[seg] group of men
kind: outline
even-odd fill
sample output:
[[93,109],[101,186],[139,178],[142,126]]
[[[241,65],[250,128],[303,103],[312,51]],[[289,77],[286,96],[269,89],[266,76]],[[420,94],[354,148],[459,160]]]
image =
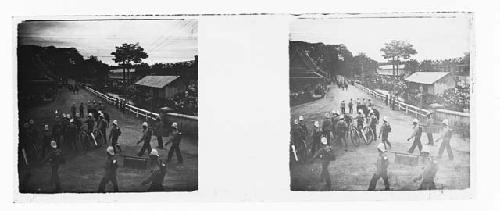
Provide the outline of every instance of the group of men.
[[[384,181],[386,191],[390,188],[387,171],[389,163],[386,153],[392,146],[389,140],[389,134],[392,129],[387,117],[383,117],[383,123],[377,131],[380,114],[378,110],[374,108],[370,99],[362,101],[358,98],[355,104],[352,98],[347,104],[343,99],[340,104],[340,111],[335,111],[325,114],[325,118],[321,121],[314,121],[312,131],[309,132],[302,115],[293,121],[291,133],[291,147],[296,161],[320,158],[322,161],[322,166],[321,179],[326,181],[326,186],[330,187],[331,183],[328,171],[328,166],[330,162],[336,158],[333,154],[333,143],[343,143],[347,152],[347,143],[346,139],[348,130],[351,124],[356,123],[356,129],[361,132],[366,126],[372,130],[375,142],[379,137],[382,141],[376,146],[379,153],[377,160],[377,170],[370,181],[369,190],[374,190],[377,182],[381,177]],[[420,189],[435,189],[434,180],[437,170],[437,161],[430,156],[426,156],[426,164],[423,172],[421,176],[422,181]],[[448,119],[442,122],[442,132],[441,137],[431,142],[442,140],[437,157],[439,160],[446,149],[450,160],[453,160],[453,155],[450,144],[452,131],[449,127]],[[413,131],[411,135],[407,140],[413,140],[412,145],[407,152],[412,153],[418,147],[422,154],[422,145],[420,141],[423,132],[422,127],[416,119],[413,122]],[[312,139],[310,147],[307,147],[306,139],[310,136]],[[357,115],[352,114],[357,109]]]
[[[98,192],[103,192],[107,183],[112,182],[116,192],[118,189],[116,178],[116,170],[118,166],[115,155],[122,152],[118,140],[121,134],[121,130],[117,120],[113,120],[111,128],[109,130],[109,115],[103,111],[104,109],[102,102],[98,103],[94,100],[87,103],[87,119],[83,118],[85,107],[81,102],[78,108],[74,102],[70,108],[70,113],[60,113],[57,109],[55,112],[54,122],[51,129],[48,124],[44,124],[42,132],[39,133],[35,124],[34,120],[30,120],[22,125],[20,132],[19,157],[21,168],[24,169],[33,163],[38,163],[40,164],[49,163],[52,169],[51,182],[54,187],[54,192],[61,192],[61,187],[58,174],[59,166],[65,162],[64,154],[81,150],[89,150],[92,146],[96,148],[104,146],[108,146],[106,149],[107,157],[105,165],[105,174],[98,188]],[[158,142],[158,148],[162,149],[169,144],[172,143],[166,162],[170,162],[174,153],[177,155],[177,161],[182,164],[183,160],[180,150],[180,143],[182,134],[176,122],[172,123],[170,129],[166,129],[171,137],[169,142],[163,144],[162,137],[164,133],[160,132],[165,126],[165,121],[158,120],[157,126],[154,130],[150,128],[147,122],[142,123],[142,136],[138,144],[142,142],[144,143],[137,156],[143,156],[146,151],[153,164],[153,168],[152,175],[141,184],[152,184],[148,191],[154,191],[163,190],[162,182],[166,172],[166,166],[165,162],[161,161],[158,150],[151,147],[151,141],[153,134],[157,136]],[[110,142],[108,145],[108,138]]]

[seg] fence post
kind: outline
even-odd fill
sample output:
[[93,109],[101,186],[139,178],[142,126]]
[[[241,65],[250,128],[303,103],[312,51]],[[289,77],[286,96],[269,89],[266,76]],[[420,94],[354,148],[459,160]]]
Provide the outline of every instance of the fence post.
[[136,117],[138,118],[139,111],[137,107],[136,110]]

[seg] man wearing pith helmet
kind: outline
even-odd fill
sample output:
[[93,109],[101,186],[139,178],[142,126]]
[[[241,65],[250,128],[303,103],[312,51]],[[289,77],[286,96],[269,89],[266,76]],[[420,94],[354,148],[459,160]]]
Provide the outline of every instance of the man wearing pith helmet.
[[312,158],[313,160],[318,158],[321,159],[322,164],[322,168],[320,176],[320,179],[325,181],[326,182],[325,187],[326,190],[330,190],[331,186],[331,182],[330,175],[328,169],[330,162],[331,161],[335,160],[335,157],[333,153],[333,149],[329,144],[328,146],[327,139],[324,137],[321,138],[322,147],[314,154]]
[[377,169],[376,173],[373,174],[368,190],[371,191],[375,190],[377,183],[380,178],[382,178],[384,182],[385,190],[390,190],[390,187],[388,177],[388,168],[389,162],[388,158],[385,153],[386,151],[385,147],[383,143],[379,143],[377,146],[378,155],[377,162]]
[[409,141],[413,138],[414,139],[413,142],[412,146],[410,147],[408,151],[409,153],[413,153],[414,149],[417,147],[419,148],[419,152],[423,151],[422,150],[421,138],[422,134],[422,127],[419,123],[417,119],[414,119],[413,122],[413,130],[412,135],[406,140]]
[[107,158],[104,168],[104,176],[101,181],[98,188],[98,192],[105,192],[105,186],[110,182],[112,183],[114,192],[118,192],[118,185],[116,177],[117,167],[118,169],[118,163],[115,157],[115,152],[112,146],[108,146],[106,150]]
[[111,141],[111,145],[113,148],[115,152],[121,151],[121,149],[118,143],[118,139],[121,134],[121,131],[119,126],[117,120],[113,120],[112,125],[112,127],[109,136],[109,140]]
[[150,142],[151,142],[152,136],[152,131],[149,129],[147,121],[142,124],[143,132],[143,134],[141,138],[137,143],[137,145],[141,143],[141,142],[145,142],[144,143],[141,149],[137,155],[140,156],[144,155],[144,152],[147,151],[149,155],[150,152],[151,154],[152,148]]
[[152,149],[150,155],[149,153],[150,159],[151,159],[154,166],[151,174],[148,178],[141,183],[141,185],[145,185],[151,183],[150,188],[149,186],[148,191],[162,191],[164,190],[163,185],[163,181],[166,174],[166,164],[161,161],[159,153],[156,149]]
[[454,158],[451,147],[450,143],[452,135],[452,131],[449,127],[449,123],[447,119],[446,119],[442,121],[443,127],[441,134],[441,136],[435,141],[437,142],[440,140],[442,140],[442,142],[440,146],[438,155],[438,159],[440,159],[445,149],[447,151],[449,160],[453,160]]
[[50,151],[45,159],[43,159],[41,163],[49,162],[52,171],[51,178],[51,182],[54,187],[54,192],[60,192],[61,190],[61,185],[58,173],[59,166],[63,163],[63,159],[61,150],[59,149],[56,141],[52,140],[50,143],[50,147],[51,147]]
[[180,143],[182,138],[182,134],[178,127],[178,126],[177,122],[173,122],[172,125],[172,130],[171,134],[172,138],[171,139],[172,145],[170,148],[167,158],[166,162],[169,163],[172,158],[174,151],[176,154],[178,164],[183,163],[183,160],[180,149]]

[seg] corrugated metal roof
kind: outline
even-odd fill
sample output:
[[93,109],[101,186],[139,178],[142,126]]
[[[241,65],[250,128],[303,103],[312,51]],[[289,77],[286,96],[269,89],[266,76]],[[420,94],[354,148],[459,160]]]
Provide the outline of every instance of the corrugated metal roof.
[[[380,65],[379,64],[378,69],[383,70],[391,70],[391,71],[393,70],[393,66],[390,64],[386,64],[388,65]],[[401,70],[405,68],[405,65],[404,64],[400,64],[399,66],[399,70]]]
[[448,72],[415,72],[407,78],[404,80],[421,84],[434,84],[434,83],[448,74],[450,73]]
[[134,84],[139,85],[155,88],[162,88],[169,84],[173,81],[180,77],[178,76],[145,76],[145,77],[141,79]]

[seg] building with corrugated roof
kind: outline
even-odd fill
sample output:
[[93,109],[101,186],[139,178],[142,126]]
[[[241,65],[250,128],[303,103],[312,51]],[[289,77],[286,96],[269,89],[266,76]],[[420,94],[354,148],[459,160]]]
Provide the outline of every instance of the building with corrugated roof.
[[180,79],[180,76],[146,76],[136,82],[135,85],[141,90],[145,91],[147,95],[148,95],[154,98],[161,99],[161,98],[166,99],[171,98],[178,93],[182,93],[186,91],[186,85],[184,81]]
[[457,85],[452,75],[448,72],[416,72],[411,75],[405,79],[408,83],[410,89],[417,89],[425,95],[436,95],[443,94],[446,89],[454,88]]

